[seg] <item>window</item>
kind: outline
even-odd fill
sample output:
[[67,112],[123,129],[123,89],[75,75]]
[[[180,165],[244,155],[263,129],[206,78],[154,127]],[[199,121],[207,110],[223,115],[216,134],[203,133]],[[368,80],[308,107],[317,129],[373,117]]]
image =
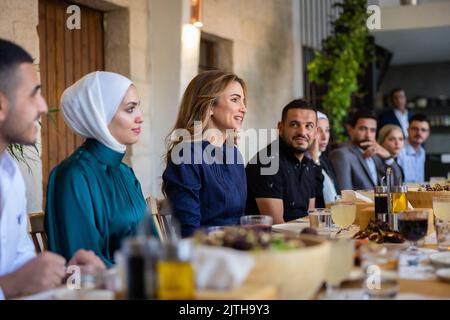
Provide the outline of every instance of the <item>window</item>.
[[303,46],[303,51],[304,81],[303,80],[304,86],[304,96],[307,101],[316,107],[321,107],[322,105],[323,98],[327,91],[325,86],[320,86],[310,81],[309,78],[307,66],[314,58],[314,49],[309,47]]
[[199,69],[199,73],[208,70],[217,70],[232,71],[233,67],[232,54],[232,49],[233,41],[226,39],[213,35],[202,32],[201,37],[200,46]]

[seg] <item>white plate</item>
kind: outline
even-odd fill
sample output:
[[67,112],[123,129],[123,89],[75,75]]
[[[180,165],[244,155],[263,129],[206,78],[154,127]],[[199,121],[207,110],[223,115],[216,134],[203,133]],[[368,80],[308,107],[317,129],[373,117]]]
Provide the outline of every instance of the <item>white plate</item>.
[[301,231],[305,228],[309,227],[309,223],[286,223],[282,224],[277,224],[272,226],[272,231],[280,232],[285,234],[292,235],[299,235]]
[[359,281],[364,279],[364,274],[362,268],[354,268],[350,273],[345,281]]
[[58,288],[52,289],[46,291],[31,295],[20,298],[20,300],[113,300],[115,296],[113,291],[105,290],[89,290],[87,289],[73,290],[66,288]]
[[434,267],[439,268],[450,268],[450,252],[440,252],[432,254],[429,257],[430,262]]
[[436,273],[437,277],[442,280],[446,282],[450,282],[450,268],[446,268],[442,269],[439,269]]

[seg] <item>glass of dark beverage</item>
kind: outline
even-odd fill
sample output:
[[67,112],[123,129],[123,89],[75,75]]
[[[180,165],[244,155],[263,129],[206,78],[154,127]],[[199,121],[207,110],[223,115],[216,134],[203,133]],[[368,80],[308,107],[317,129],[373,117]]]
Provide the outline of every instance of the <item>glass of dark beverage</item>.
[[272,225],[273,223],[273,219],[271,216],[263,215],[247,215],[240,218],[240,222],[241,226],[248,229],[252,229],[256,231],[269,232],[271,232]]
[[413,210],[409,210],[398,214],[398,225],[399,231],[410,243],[407,253],[411,255],[418,255],[420,254],[418,249],[417,242],[426,236],[428,227],[428,211]]

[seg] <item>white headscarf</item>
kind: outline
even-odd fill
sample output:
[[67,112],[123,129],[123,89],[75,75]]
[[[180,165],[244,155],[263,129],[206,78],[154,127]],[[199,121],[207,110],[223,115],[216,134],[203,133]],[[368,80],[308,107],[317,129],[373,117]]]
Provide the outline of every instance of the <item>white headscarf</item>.
[[132,81],[125,77],[115,73],[98,71],[86,75],[64,91],[61,98],[60,106],[67,124],[75,133],[85,138],[93,138],[117,152],[125,153],[126,146],[118,142],[111,134],[108,127],[132,82]]
[[328,117],[323,113],[319,111],[317,111],[317,116],[318,120],[328,120]]

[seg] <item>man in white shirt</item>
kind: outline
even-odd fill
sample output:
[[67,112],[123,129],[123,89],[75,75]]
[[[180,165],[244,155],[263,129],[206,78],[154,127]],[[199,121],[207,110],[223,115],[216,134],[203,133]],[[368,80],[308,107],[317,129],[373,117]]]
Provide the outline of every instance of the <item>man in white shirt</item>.
[[425,170],[426,152],[422,145],[428,138],[430,134],[430,125],[425,115],[421,114],[416,114],[410,119],[409,136],[404,148],[401,151],[397,159],[398,163],[403,169],[406,183],[410,182],[417,183],[424,183],[425,177]]
[[[30,145],[35,143],[38,130],[38,119],[47,112],[47,105],[41,94],[39,81],[31,56],[20,47],[8,41],[0,39],[0,299],[9,298],[34,293],[52,288],[61,284],[66,275],[65,267],[66,263],[64,257],[48,252],[37,255],[27,230],[26,196],[24,180],[17,165],[6,150],[8,145],[14,143],[26,145]],[[103,270],[105,267],[99,258],[91,252],[80,250],[72,258],[68,265],[77,264],[92,272]]]

